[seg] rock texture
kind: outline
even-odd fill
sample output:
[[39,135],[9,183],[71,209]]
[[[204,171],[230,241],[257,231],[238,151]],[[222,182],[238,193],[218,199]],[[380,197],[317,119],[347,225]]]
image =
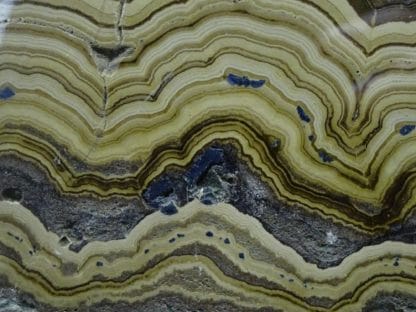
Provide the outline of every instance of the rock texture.
[[5,1],[0,4],[0,294],[0,311],[396,311],[416,310],[416,147],[416,40],[415,1],[370,0],[366,1],[328,0],[214,0],[210,1],[140,0],[35,0],[27,1]]

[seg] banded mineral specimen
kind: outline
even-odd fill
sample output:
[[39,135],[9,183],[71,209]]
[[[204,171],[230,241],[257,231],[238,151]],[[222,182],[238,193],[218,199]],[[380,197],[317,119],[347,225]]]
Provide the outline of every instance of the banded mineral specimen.
[[396,0],[208,0],[40,0],[18,1],[0,2],[0,311],[237,311],[416,311],[416,1]]

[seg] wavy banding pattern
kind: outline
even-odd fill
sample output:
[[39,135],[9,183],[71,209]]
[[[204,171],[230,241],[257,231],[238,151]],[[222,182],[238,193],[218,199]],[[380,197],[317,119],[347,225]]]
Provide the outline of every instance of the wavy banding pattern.
[[[35,295],[39,300],[51,303],[56,307],[82,303],[88,298],[90,304],[100,301],[101,294],[112,300],[128,300],[146,298],[152,293],[163,291],[166,287],[190,294],[197,298],[204,298],[203,293],[209,290],[212,294],[232,301],[236,293],[241,300],[235,304],[245,307],[280,306],[285,311],[297,310],[324,309],[349,310],[362,304],[362,298],[371,298],[386,283],[392,283],[400,288],[408,284],[407,292],[411,292],[414,275],[414,255],[406,244],[389,242],[373,247],[368,247],[349,257],[339,267],[323,270],[307,263],[290,248],[279,243],[253,218],[240,213],[231,206],[221,205],[210,207],[194,202],[182,208],[176,216],[164,216],[158,213],[151,215],[142,221],[142,226],[137,226],[125,240],[113,241],[105,243],[93,242],[76,254],[59,245],[59,239],[56,235],[46,231],[36,217],[17,204],[3,204],[2,217],[9,216],[9,222],[2,222],[1,234],[3,249],[13,248],[16,256],[12,258],[0,255],[3,272],[13,272],[13,276],[8,276],[9,282],[21,285],[22,289]],[[200,284],[191,277],[195,275],[206,278],[206,283]],[[182,283],[188,279],[189,285]],[[228,268],[222,271],[223,264]]]
[[414,1],[274,0],[232,1],[86,0],[32,0],[1,3],[0,126],[0,307],[54,311],[77,307],[87,310],[162,310],[170,306],[179,311],[207,306],[213,311],[369,311],[380,308],[411,309],[415,306],[416,151],[415,146],[416,25]]

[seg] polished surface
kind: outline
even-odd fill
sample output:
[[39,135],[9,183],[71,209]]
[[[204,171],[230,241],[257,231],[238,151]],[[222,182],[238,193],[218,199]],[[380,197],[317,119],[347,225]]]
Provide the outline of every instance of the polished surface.
[[373,311],[416,310],[416,90],[416,1],[380,0],[357,1],[335,0],[218,0],[206,1],[140,0],[0,1],[0,311],[191,311]]

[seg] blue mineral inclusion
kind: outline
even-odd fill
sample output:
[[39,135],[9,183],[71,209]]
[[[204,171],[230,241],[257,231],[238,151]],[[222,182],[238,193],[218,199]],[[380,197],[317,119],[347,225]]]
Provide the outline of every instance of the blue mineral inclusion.
[[209,148],[201,155],[197,158],[185,175],[185,178],[190,185],[195,185],[198,181],[198,180],[211,166],[221,164],[224,160],[224,150],[217,148]]
[[168,205],[164,206],[162,206],[160,210],[163,214],[168,215],[173,215],[177,213],[178,212],[176,207],[175,206],[171,201]]
[[145,200],[150,201],[158,197],[167,197],[171,192],[172,194],[174,186],[172,181],[166,177],[162,177],[162,178],[153,182],[152,181],[151,187],[148,188],[144,194]]
[[227,80],[230,85],[242,86],[246,87],[259,88],[263,86],[265,82],[265,80],[252,80],[245,76],[240,76],[233,74],[229,73],[227,77]]
[[318,154],[322,161],[326,163],[329,163],[333,161],[333,158],[328,154],[324,151],[322,151],[322,150],[318,152]]
[[258,88],[262,87],[265,83],[265,80],[250,80],[250,86],[253,88]]
[[402,127],[399,132],[403,136],[407,135],[411,132],[416,128],[416,125],[406,125]]
[[15,93],[11,88],[7,87],[0,89],[0,99],[2,100],[6,100],[14,96],[15,94]]
[[[181,202],[186,199],[180,197],[186,192],[185,187],[191,188],[196,187],[201,178],[213,165],[221,165],[225,162],[224,149],[212,147],[206,150],[195,158],[190,167],[179,180],[174,177],[169,175],[159,177],[152,181],[148,187],[143,193],[143,197],[148,204],[152,207],[158,209],[165,215],[172,215],[177,213],[177,209],[176,206],[181,206]],[[214,192],[211,188],[206,187],[200,200],[207,205],[211,205],[217,202]]]
[[203,204],[208,205],[212,205],[216,203],[217,201],[217,199],[214,194],[212,189],[209,187],[205,187],[202,195],[200,198],[200,200]]
[[297,107],[297,112],[301,120],[302,120],[306,122],[310,122],[310,118],[305,112],[302,107],[298,106]]

